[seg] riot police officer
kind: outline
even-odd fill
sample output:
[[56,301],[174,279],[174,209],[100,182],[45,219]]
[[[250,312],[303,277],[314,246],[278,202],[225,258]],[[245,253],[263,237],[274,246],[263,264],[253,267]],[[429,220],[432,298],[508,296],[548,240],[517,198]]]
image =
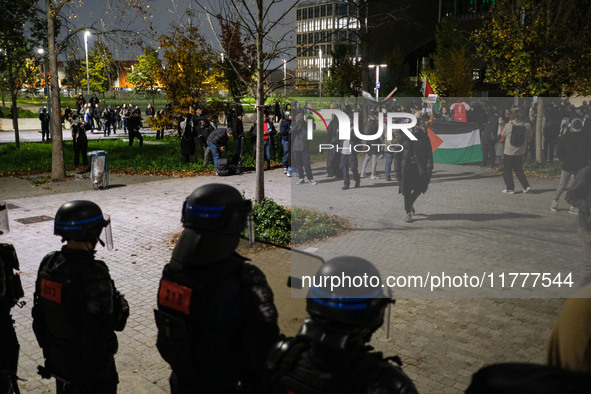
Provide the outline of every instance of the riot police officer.
[[246,226],[251,213],[251,201],[243,199],[239,191],[229,185],[209,184],[194,190],[184,202],[182,213],[183,232],[173,252],[171,260],[164,268],[158,292],[158,309],[154,311],[158,330],[157,347],[163,359],[169,363],[172,369],[170,379],[171,393],[224,393],[261,392],[266,370],[265,363],[266,355],[278,338],[277,312],[274,304],[272,292],[263,273],[235,251],[239,243],[240,235]]
[[[326,394],[337,393],[393,393],[406,394],[417,393],[414,384],[398,365],[393,365],[390,361],[399,361],[398,357],[386,358],[365,344],[370,341],[372,334],[383,324],[385,308],[394,301],[384,293],[381,284],[379,271],[369,262],[361,258],[347,256],[335,258],[324,264],[317,273],[307,299],[307,311],[309,315],[296,337],[279,341],[269,355],[268,364],[271,371],[270,393]],[[331,287],[331,279],[321,284],[322,278],[345,277],[370,278],[360,287],[345,287],[345,279],[340,287]]]
[[[95,247],[98,242],[112,250],[110,219],[108,215],[104,215],[98,205],[90,201],[78,200],[63,204],[56,213],[54,225],[54,234],[60,236],[66,243],[61,250],[52,252],[45,256],[40,265],[35,287],[33,314],[33,329],[45,359],[45,367],[39,367],[39,372],[43,378],[56,377],[57,393],[92,393],[101,394],[116,393],[118,380],[114,357],[118,347],[115,331],[122,331],[130,311],[124,297],[117,291],[106,264],[95,259]],[[99,238],[104,229],[105,242]]]
[[[11,308],[15,306],[20,298],[24,295],[19,275],[14,272],[19,270],[19,262],[14,248],[12,244],[0,243],[0,394],[5,394],[18,393],[17,380],[17,373],[19,350],[19,345],[14,326],[14,322],[10,313]],[[0,200],[0,235],[9,232],[7,209],[6,203]]]

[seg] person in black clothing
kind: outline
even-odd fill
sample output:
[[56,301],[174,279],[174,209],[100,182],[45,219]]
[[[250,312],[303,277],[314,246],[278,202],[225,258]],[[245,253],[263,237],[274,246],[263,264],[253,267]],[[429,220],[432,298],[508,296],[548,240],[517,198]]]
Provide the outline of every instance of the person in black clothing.
[[481,144],[483,159],[483,161],[480,167],[486,167],[487,165],[492,169],[495,165],[495,159],[496,157],[495,146],[500,137],[498,132],[499,128],[499,116],[495,106],[487,109],[487,115],[486,122],[481,133]]
[[135,137],[139,139],[140,148],[143,144],[143,137],[140,132],[141,124],[141,120],[140,116],[137,111],[133,111],[129,119],[128,120],[127,125],[129,133],[129,146],[132,146]]
[[[340,168],[341,157],[341,153],[334,149],[330,149],[327,151],[326,172],[326,176],[330,178],[334,177],[338,179],[342,179],[342,172]],[[327,130],[327,143],[331,145],[336,147],[339,143],[338,136],[338,120],[335,114],[332,119],[329,123]]]
[[66,119],[70,124],[70,127],[73,121],[72,117],[73,113],[72,108],[71,110],[70,106],[66,106],[66,109],[64,110],[64,114],[62,123],[66,124],[65,123]]
[[[551,204],[551,211],[558,212],[558,202],[562,194],[566,188],[571,178],[575,176],[579,171],[587,165],[587,161],[591,153],[591,124],[589,123],[583,128],[583,122],[579,117],[572,120],[568,131],[563,135],[560,138],[557,150],[557,155],[562,164],[562,168],[560,181]],[[569,212],[574,214],[578,213],[578,209],[573,206]]]
[[79,115],[74,115],[71,131],[72,131],[72,136],[74,152],[74,166],[78,167],[80,160],[80,154],[82,157],[82,163],[84,166],[88,165],[87,151],[88,145],[88,140],[86,134],[86,124],[80,121]]
[[242,152],[243,146],[244,134],[243,117],[242,113],[233,119],[231,124],[231,128],[233,132],[234,140],[234,153],[232,161],[234,164],[238,164],[240,160]]
[[306,122],[303,117],[303,113],[300,112],[295,115],[295,120],[291,128],[291,137],[290,146],[292,158],[292,163],[293,169],[297,172],[299,179],[297,184],[301,184],[305,183],[305,175],[307,178],[309,183],[313,185],[317,184],[313,177],[310,162],[309,142],[307,138],[307,127]]
[[[266,362],[270,370],[270,382],[267,392],[273,394],[286,394],[290,393],[307,394],[362,394],[371,393],[416,394],[417,391],[412,381],[402,370],[399,365],[394,365],[391,361],[401,364],[398,358],[386,358],[367,344],[373,334],[383,323],[386,308],[394,302],[389,295],[385,294],[381,285],[380,272],[368,261],[358,257],[345,256],[332,259],[322,265],[318,272],[308,295],[306,309],[309,315],[296,337],[284,339],[278,342],[271,351]],[[316,287],[316,283],[324,283],[322,279],[335,277],[370,278],[366,286],[357,287],[332,286],[326,281],[327,285]]]
[[130,310],[124,297],[117,291],[106,264],[95,259],[95,247],[98,242],[104,243],[99,238],[104,229],[107,247],[112,250],[112,243],[109,219],[94,202],[79,200],[69,202],[61,206],[55,215],[54,234],[60,236],[66,243],[61,250],[52,252],[45,256],[40,265],[35,286],[33,317],[33,329],[38,342],[43,351],[45,366],[38,369],[43,378],[56,377],[57,394],[113,394],[117,392],[118,376],[114,360],[118,345],[115,331],[123,331]]
[[179,133],[181,141],[181,151],[182,161],[186,164],[190,162],[190,157],[195,154],[195,140],[193,136],[193,129],[195,126],[193,123],[194,116],[189,112],[185,116],[183,120],[179,124]]
[[[14,326],[14,322],[11,315],[11,309],[17,304],[19,299],[24,295],[19,275],[15,271],[19,272],[19,262],[13,244],[0,243],[0,394],[10,394],[18,392],[17,381],[17,375],[19,352],[19,345]],[[9,232],[7,206],[5,202],[0,201],[0,235]]]
[[211,151],[213,156],[214,168],[218,171],[218,162],[223,152],[227,151],[227,145],[228,141],[233,135],[233,131],[230,129],[225,129],[221,128],[215,130],[208,135],[207,140],[207,144]]
[[265,359],[271,347],[279,338],[277,315],[272,292],[263,273],[235,251],[239,243],[240,234],[245,228],[251,212],[251,202],[242,198],[240,192],[231,186],[219,184],[209,184],[198,188],[190,194],[183,204],[182,221],[184,229],[172,255],[171,261],[164,268],[159,287],[155,317],[158,330],[157,347],[164,360],[170,364],[172,371],[170,378],[171,393],[212,393],[221,394],[262,392],[266,370]]
[[283,150],[282,165],[284,173],[289,177],[291,177],[291,162],[290,147],[291,133],[292,117],[290,112],[286,111],[280,125],[280,137]]
[[195,160],[197,163],[198,157],[197,147],[201,147],[203,158],[203,168],[207,167],[211,163],[213,162],[213,158],[211,150],[207,143],[208,136],[214,131],[214,126],[210,125],[205,117],[200,117],[198,123],[197,129],[193,131],[197,134],[196,135],[197,139],[196,146]]
[[399,186],[399,193],[404,196],[404,204],[406,215],[406,222],[412,222],[412,215],[415,213],[414,204],[419,195],[426,192],[430,181],[433,168],[433,159],[431,143],[425,128],[424,118],[429,115],[417,113],[418,123],[412,130],[413,134],[418,140],[414,141],[407,137],[403,138],[402,145],[403,149],[398,159],[400,162],[401,176]]
[[50,130],[49,132],[50,116],[45,105],[41,110],[39,116],[40,122],[41,120],[42,141],[45,141],[47,139],[48,142],[51,141]]
[[94,106],[92,107],[98,108],[98,105],[100,101],[94,92],[89,100],[89,104],[90,103]]
[[81,93],[76,100],[76,106],[77,114],[80,115],[84,115],[86,101]]

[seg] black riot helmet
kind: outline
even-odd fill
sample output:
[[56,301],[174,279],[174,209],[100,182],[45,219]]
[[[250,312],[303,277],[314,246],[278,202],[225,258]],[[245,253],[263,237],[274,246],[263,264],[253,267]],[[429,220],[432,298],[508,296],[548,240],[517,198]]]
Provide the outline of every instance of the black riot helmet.
[[247,225],[249,226],[249,238],[253,239],[251,212],[252,206],[250,200],[244,200],[239,192],[234,187],[222,184],[208,184],[198,188],[189,195],[183,205],[182,216],[181,220],[185,229],[181,235],[173,252],[173,259],[186,266],[210,264],[224,259],[232,254],[238,246],[241,234]]
[[62,236],[63,240],[87,241],[95,244],[98,240],[103,228],[105,228],[105,235],[108,248],[112,250],[112,240],[109,215],[103,215],[99,206],[93,202],[85,200],[75,200],[63,204],[58,210],[55,217],[54,226],[54,234]]
[[183,205],[182,216],[181,220],[185,228],[189,228],[196,231],[212,232],[225,235],[239,235],[245,229],[252,206],[250,200],[244,200],[238,190],[231,186],[222,184],[208,184],[198,188],[188,196]]
[[362,258],[350,256],[344,256],[331,259],[321,266],[314,278],[307,300],[307,311],[310,317],[304,324],[299,334],[332,347],[345,348],[353,341],[357,340],[363,342],[369,341],[371,335],[384,323],[384,313],[387,306],[393,302],[389,293],[385,293],[382,284],[380,273],[373,264]]

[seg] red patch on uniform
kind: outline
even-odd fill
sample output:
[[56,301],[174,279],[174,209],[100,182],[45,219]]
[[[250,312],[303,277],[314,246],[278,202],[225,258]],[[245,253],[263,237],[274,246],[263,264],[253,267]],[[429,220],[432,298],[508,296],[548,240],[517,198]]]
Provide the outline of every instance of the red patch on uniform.
[[55,282],[45,279],[41,279],[41,297],[54,302],[61,304],[62,288],[62,283]]
[[190,314],[190,307],[192,290],[189,288],[167,280],[161,280],[160,284],[160,288],[158,296],[158,303],[163,306],[173,309],[188,315]]

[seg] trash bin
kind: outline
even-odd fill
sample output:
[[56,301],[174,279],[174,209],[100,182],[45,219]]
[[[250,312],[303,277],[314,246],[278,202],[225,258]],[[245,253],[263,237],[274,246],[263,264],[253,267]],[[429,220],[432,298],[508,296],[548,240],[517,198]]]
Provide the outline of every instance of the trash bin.
[[91,159],[91,172],[90,177],[94,190],[100,190],[107,189],[109,184],[109,174],[108,167],[107,152],[102,150],[97,150],[89,152],[88,151],[88,155]]

